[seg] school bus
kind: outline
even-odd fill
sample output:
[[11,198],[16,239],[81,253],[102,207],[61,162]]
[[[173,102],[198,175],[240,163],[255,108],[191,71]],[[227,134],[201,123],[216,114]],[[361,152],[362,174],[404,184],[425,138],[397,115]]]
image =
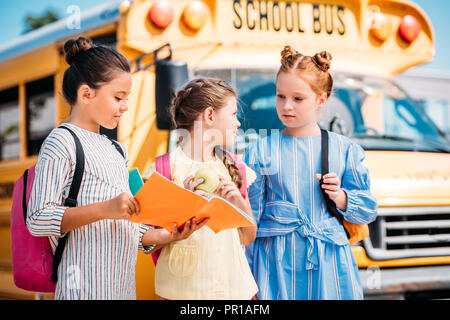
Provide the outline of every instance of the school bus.
[[[10,209],[13,183],[25,170],[36,162],[40,145],[51,130],[68,118],[69,108],[61,93],[62,74],[67,67],[61,48],[67,39],[82,35],[92,38],[94,42],[113,46],[130,60],[133,70],[133,86],[129,101],[129,109],[116,130],[102,131],[124,143],[130,155],[130,165],[144,172],[157,156],[173,149],[175,138],[168,122],[167,107],[172,93],[189,78],[204,76],[221,78],[230,82],[239,92],[241,131],[235,148],[240,152],[248,144],[282,126],[275,112],[275,74],[279,65],[281,51],[287,43],[307,55],[326,50],[333,55],[332,70],[335,81],[334,94],[321,115],[320,126],[350,137],[364,148],[367,156],[364,163],[370,170],[372,191],[378,199],[379,209],[377,220],[370,225],[370,237],[352,247],[360,272],[366,298],[408,298],[448,292],[450,288],[450,166],[449,143],[433,122],[392,79],[394,75],[414,66],[431,60],[434,55],[434,35],[431,23],[425,13],[413,2],[400,0],[221,0],[183,1],[126,0],[109,2],[78,15],[73,15],[18,38],[0,47],[0,226],[0,296],[8,298],[52,298],[47,295],[26,292],[15,287],[12,280],[10,256]],[[154,267],[150,257],[139,252],[136,273],[138,299],[157,299],[154,290]]]

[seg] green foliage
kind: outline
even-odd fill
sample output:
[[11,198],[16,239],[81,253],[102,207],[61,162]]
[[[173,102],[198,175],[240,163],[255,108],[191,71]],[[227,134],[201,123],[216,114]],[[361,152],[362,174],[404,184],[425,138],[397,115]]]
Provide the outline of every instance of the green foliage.
[[27,33],[34,30],[41,28],[41,27],[56,21],[60,19],[59,13],[52,9],[47,9],[46,11],[39,15],[29,14],[26,15],[24,19],[25,27],[23,34]]

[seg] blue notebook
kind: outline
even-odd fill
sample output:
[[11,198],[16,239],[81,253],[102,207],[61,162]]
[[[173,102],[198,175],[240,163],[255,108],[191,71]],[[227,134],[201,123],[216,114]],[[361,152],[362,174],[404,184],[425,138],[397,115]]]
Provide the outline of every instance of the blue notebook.
[[133,196],[135,195],[144,184],[141,176],[139,172],[138,168],[133,168],[129,170],[129,184],[130,190]]

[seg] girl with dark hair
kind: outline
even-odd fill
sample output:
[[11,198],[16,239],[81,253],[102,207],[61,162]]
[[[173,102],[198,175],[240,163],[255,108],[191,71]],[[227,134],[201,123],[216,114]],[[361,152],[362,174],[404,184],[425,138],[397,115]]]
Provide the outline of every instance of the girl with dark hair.
[[98,133],[100,126],[110,129],[115,128],[128,108],[127,99],[131,89],[130,67],[124,56],[108,47],[95,45],[88,39],[81,37],[75,40],[69,40],[64,44],[65,59],[70,66],[64,73],[62,88],[64,96],[71,108],[69,120],[61,125],[72,131],[80,141],[85,157],[85,165],[76,207],[63,206],[73,180],[77,156],[74,138],[68,130],[58,127],[51,132],[42,145],[37,162],[35,179],[28,206],[27,227],[34,236],[48,236],[54,252],[61,238],[67,235],[65,246],[58,269],[55,299],[136,299],[135,268],[138,249],[148,253],[157,246],[185,238],[202,225],[190,220],[180,232],[175,225],[172,233],[127,221],[134,214],[139,214],[139,205],[130,193],[128,182],[128,155],[126,149],[120,144]]

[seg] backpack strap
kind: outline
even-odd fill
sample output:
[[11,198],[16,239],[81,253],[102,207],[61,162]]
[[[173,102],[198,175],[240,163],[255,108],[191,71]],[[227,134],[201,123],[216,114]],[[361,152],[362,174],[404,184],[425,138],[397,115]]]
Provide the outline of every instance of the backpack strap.
[[[168,179],[172,180],[170,164],[170,153],[166,153],[162,155],[155,158],[155,163],[156,171]],[[247,190],[246,175],[245,166],[243,162],[237,157],[237,155],[226,150],[225,150],[228,154],[233,160],[235,164],[240,171],[243,177],[242,186],[240,190],[241,193],[245,200],[247,194]],[[156,265],[158,259],[162,249],[160,249],[152,253],[151,253],[154,264]]]
[[[155,163],[156,171],[162,175],[166,178],[170,180],[172,180],[170,164],[170,153],[166,153],[162,155],[157,157],[156,156]],[[151,253],[152,258],[155,265],[156,267],[157,261],[161,253],[162,249],[159,249]]]
[[124,153],[123,151],[119,144],[114,140],[111,138],[107,136],[108,138],[115,147],[120,154],[121,154],[124,159],[125,157]]
[[[84,152],[80,140],[72,130],[64,126],[60,126],[59,128],[67,130],[70,132],[74,139],[76,148],[76,163],[75,170],[71,186],[70,187],[69,194],[64,203],[65,206],[72,207],[77,207],[77,200],[82,178],[84,173],[85,161]],[[53,272],[51,278],[52,282],[57,282],[57,275],[59,263],[60,263],[67,239],[68,233],[66,235],[58,240],[58,244],[55,251],[53,263]]]
[[65,129],[69,131],[73,137],[75,142],[76,150],[76,164],[73,178],[68,197],[65,201],[64,205],[71,207],[77,207],[77,200],[82,178],[83,176],[85,164],[85,160],[83,148],[79,139],[74,132],[70,129],[64,126],[60,126],[59,128]]
[[246,199],[247,195],[247,186],[246,173],[245,164],[241,161],[237,155],[224,149],[223,149],[233,160],[236,166],[241,173],[242,177],[242,185],[240,189],[240,192],[244,199]]
[[[156,171],[168,179],[172,180],[171,174],[170,161],[170,152],[159,156],[155,159],[155,163]],[[247,192],[247,187],[246,176],[245,165],[237,156],[237,155],[226,150],[224,150],[233,160],[235,164],[241,173],[243,178],[242,186],[240,190],[245,199]]]
[[172,180],[170,164],[170,153],[166,153],[157,157],[155,160],[156,171],[165,177],[170,180]]
[[28,175],[29,169],[26,169],[23,175],[23,192],[22,203],[22,207],[24,218],[24,222],[26,226],[27,223],[27,201],[26,197],[27,193],[27,185]]
[[[323,176],[329,173],[329,166],[328,151],[329,153],[328,141],[329,139],[327,130],[321,129],[321,179],[319,183],[322,194],[327,208],[330,215],[336,217],[339,222],[343,225],[344,224],[343,217],[337,210],[335,202],[330,199],[328,195],[322,187],[323,181]],[[347,237],[350,238],[350,235],[345,227],[344,227]]]

